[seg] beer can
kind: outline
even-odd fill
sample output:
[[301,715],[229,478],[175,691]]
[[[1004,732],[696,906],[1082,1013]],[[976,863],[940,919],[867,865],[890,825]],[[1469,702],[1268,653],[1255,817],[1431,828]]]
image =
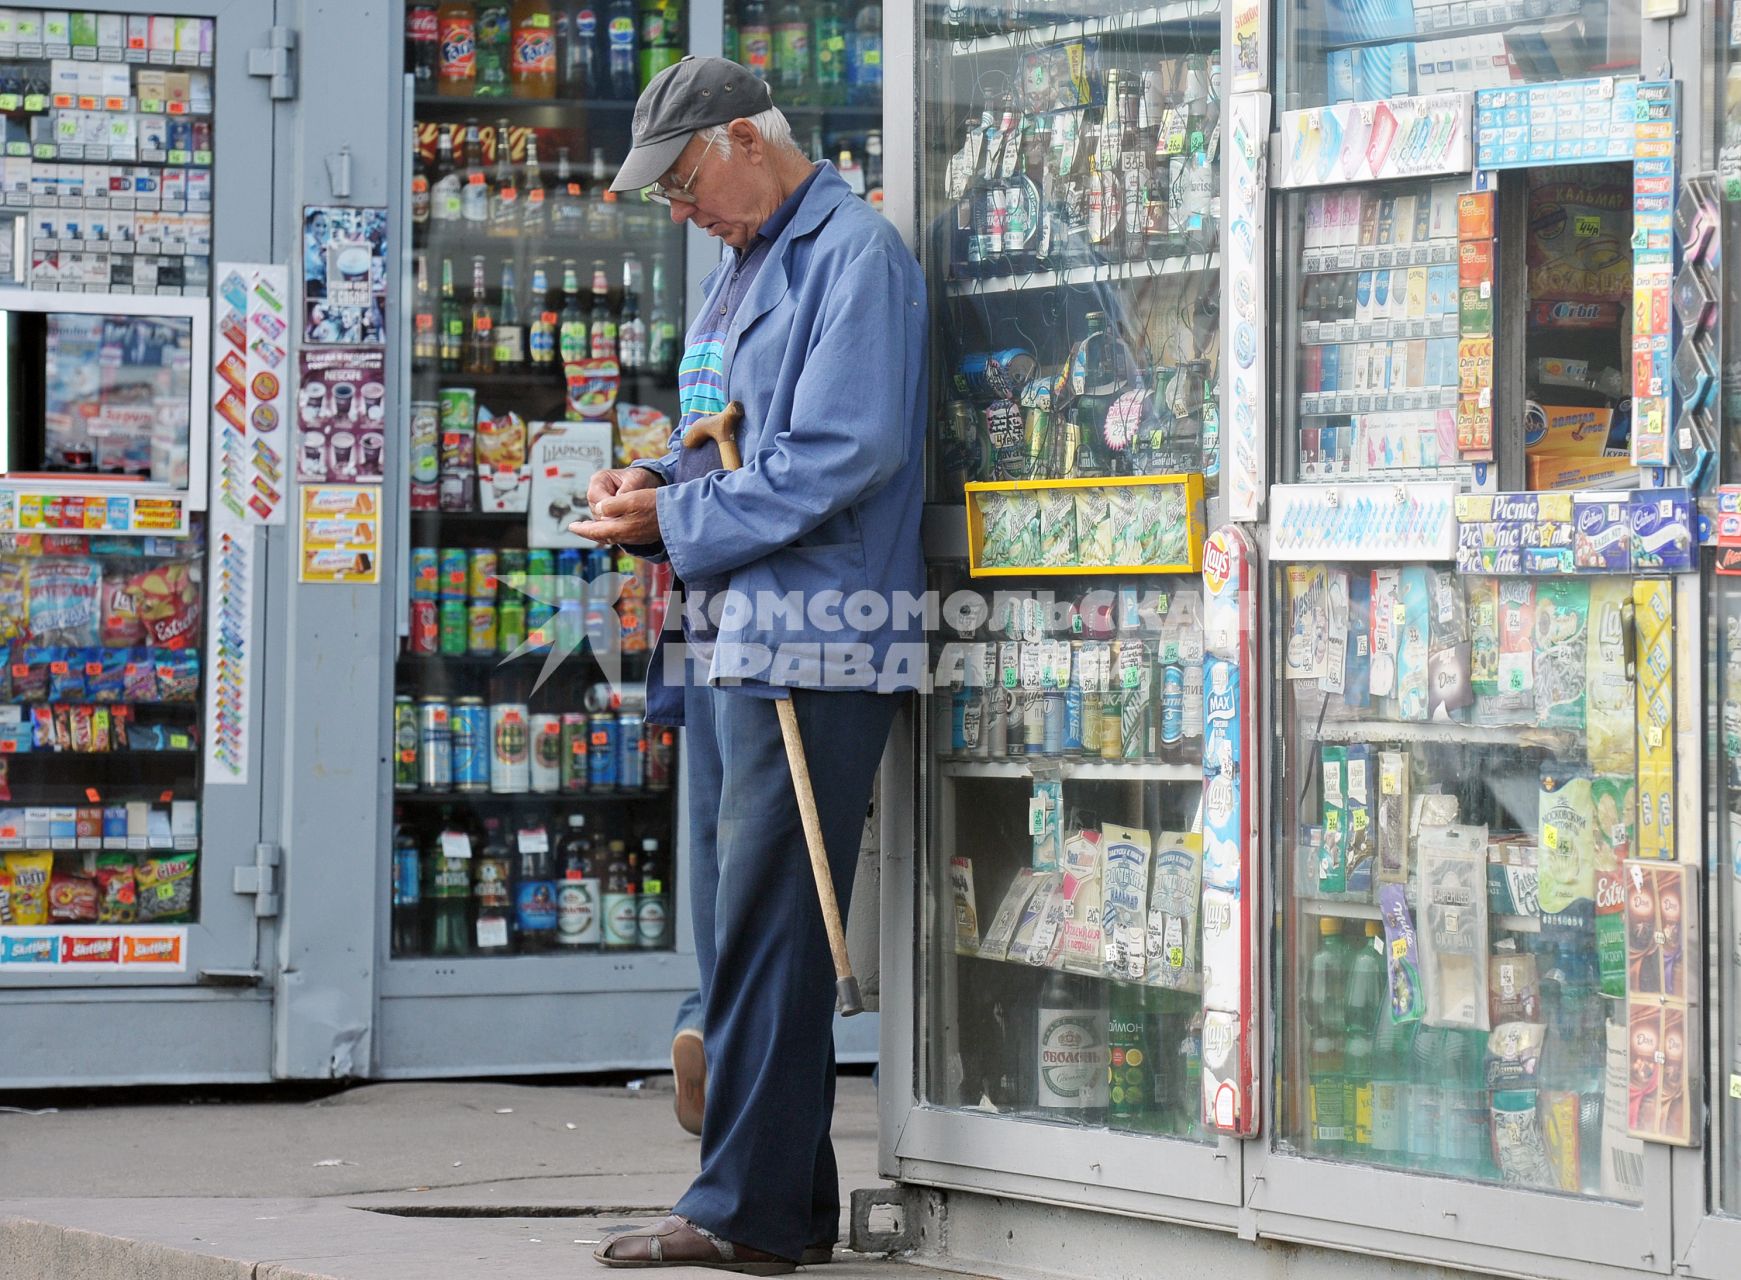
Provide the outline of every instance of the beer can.
[[444,599],[439,602],[439,652],[446,656],[460,656],[466,654],[468,647],[468,613],[466,601],[459,599]]
[[1101,728],[1099,754],[1102,760],[1115,761],[1123,758],[1122,720],[1125,696],[1116,692],[1109,692],[1101,695]]
[[1006,688],[1007,700],[1004,706],[1004,716],[1006,725],[1005,742],[1007,756],[1020,757],[1027,753],[1027,744],[1025,723],[1026,715],[1026,694],[1018,688]]
[[411,553],[410,578],[410,599],[415,600],[434,600],[440,596],[440,580],[438,554],[435,548],[428,547],[413,547]]
[[1081,754],[1083,747],[1085,698],[1080,685],[1072,684],[1062,693],[1063,707],[1062,752],[1073,756]]
[[498,556],[495,548],[472,548],[469,557],[469,595],[473,601],[494,600],[497,593]]
[[676,731],[671,726],[647,725],[646,729],[648,745],[646,786],[649,791],[668,791],[672,785],[675,769]]
[[437,484],[440,473],[440,403],[427,401],[413,401],[410,406],[410,468],[412,484],[428,486]]
[[1083,692],[1081,696],[1080,753],[1089,756],[1098,755],[1102,731],[1102,698],[1100,694]]
[[495,603],[491,600],[472,600],[468,607],[468,647],[471,654],[479,656],[492,655],[497,652],[497,612]]
[[418,781],[420,789],[427,792],[446,792],[452,789],[451,707],[445,698],[430,695],[422,698],[418,706]]
[[594,791],[613,790],[618,786],[619,758],[619,722],[613,714],[606,712],[589,716],[589,748],[588,753],[589,789]]
[[526,614],[523,596],[505,593],[497,610],[497,646],[500,653],[509,654],[515,651],[526,638]]
[[396,792],[415,792],[419,786],[420,729],[418,713],[414,700],[409,695],[398,695],[394,701],[394,788]]
[[1052,758],[1063,755],[1066,717],[1064,692],[1050,689],[1042,694],[1042,754]]
[[438,602],[432,599],[413,599],[410,603],[410,623],[409,652],[415,655],[433,655],[439,653],[439,631]]
[[469,573],[469,554],[465,548],[450,547],[441,549],[439,553],[438,572],[439,582],[438,593],[441,599],[466,599]]
[[526,598],[526,625],[529,638],[535,633],[541,633],[534,642],[540,646],[547,645],[554,639],[554,628],[546,626],[556,611],[555,557],[551,550],[535,549],[527,553],[525,594]]
[[1045,751],[1045,727],[1046,705],[1045,695],[1037,691],[1024,691],[1018,695],[1022,703],[1022,716],[1024,752],[1031,756],[1043,755]]
[[524,703],[495,703],[490,708],[491,757],[490,762],[490,791],[499,794],[519,794],[528,791],[530,786],[530,730],[528,709]]
[[1159,742],[1161,753],[1170,757],[1177,755],[1182,748],[1184,706],[1184,672],[1178,664],[1168,664],[1161,673],[1159,728]]
[[1126,760],[1139,760],[1145,758],[1149,751],[1149,705],[1148,689],[1128,690],[1123,695],[1120,720],[1120,756]]
[[588,762],[588,744],[589,736],[587,716],[579,712],[567,712],[561,716],[561,749],[560,790],[566,794],[584,793],[589,785]]
[[987,692],[985,717],[986,721],[985,737],[987,742],[987,755],[993,759],[1004,759],[1009,753],[1008,724],[1008,703],[1011,693],[1000,686],[993,685]]
[[624,712],[618,718],[618,747],[619,751],[618,786],[626,790],[641,790],[645,783],[645,727],[643,718],[639,713]]
[[425,484],[414,483],[410,484],[409,508],[414,511],[435,511],[441,509],[441,488],[438,482]]
[[490,788],[491,772],[491,728],[489,711],[481,697],[467,696],[458,699],[453,706],[451,724],[454,787],[457,791],[469,793],[487,792]]
[[531,749],[530,754],[530,787],[533,792],[543,794],[555,793],[560,790],[562,765],[562,719],[560,715],[543,713],[530,716]]

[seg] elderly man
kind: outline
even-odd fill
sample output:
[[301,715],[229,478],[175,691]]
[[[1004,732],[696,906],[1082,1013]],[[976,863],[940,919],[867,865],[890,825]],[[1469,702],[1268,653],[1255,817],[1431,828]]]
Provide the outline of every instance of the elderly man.
[[[690,793],[689,861],[707,1068],[700,1173],[669,1218],[608,1240],[596,1255],[612,1266],[699,1266],[770,1275],[829,1258],[839,1230],[838,1177],[829,1134],[834,1089],[833,972],[774,701],[791,698],[807,750],[830,863],[844,909],[871,785],[902,691],[913,688],[924,650],[912,606],[923,586],[919,544],[927,317],[920,270],[889,224],[857,199],[830,164],[812,164],[797,148],[765,85],[735,62],[691,56],[656,76],[640,97],[633,119],[633,146],[612,189],[642,190],[729,247],[690,326],[679,378],[682,418],[666,457],[594,476],[582,536],[668,559],[691,599],[684,623],[694,677],[667,688],[672,665],[656,657],[649,681],[649,719],[686,724]],[[734,400],[745,407],[739,471],[719,471],[717,449],[683,449],[683,430]],[[700,616],[695,597],[722,593],[729,607]]]

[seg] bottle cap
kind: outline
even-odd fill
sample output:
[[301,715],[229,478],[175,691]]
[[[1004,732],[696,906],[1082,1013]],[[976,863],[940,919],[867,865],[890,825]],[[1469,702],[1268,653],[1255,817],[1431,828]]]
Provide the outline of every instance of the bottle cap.
[[1338,933],[1341,928],[1341,921],[1334,917],[1322,915],[1319,919],[1319,931],[1322,936],[1330,936]]

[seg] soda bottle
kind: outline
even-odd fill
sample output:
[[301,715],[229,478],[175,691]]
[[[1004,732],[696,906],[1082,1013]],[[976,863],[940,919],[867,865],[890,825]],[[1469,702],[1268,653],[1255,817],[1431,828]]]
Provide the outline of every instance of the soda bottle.
[[1106,1010],[1099,998],[1099,985],[1056,970],[1050,974],[1040,993],[1036,1031],[1037,1104],[1042,1114],[1054,1119],[1087,1124],[1103,1123],[1106,1117],[1108,1084]]
[[481,231],[486,229],[489,219],[491,191],[483,166],[483,150],[480,130],[477,121],[468,119],[464,140],[466,156],[465,174],[460,196],[460,218],[470,231]]
[[421,949],[421,861],[414,834],[400,825],[396,814],[392,866],[392,928],[391,951],[395,957],[415,956]]
[[744,0],[739,12],[738,37],[741,64],[765,82],[770,80],[773,72],[773,43],[766,0]]
[[731,61],[741,63],[740,56],[738,28],[738,18],[735,4],[730,0],[725,0],[722,17],[722,56]]
[[512,860],[502,836],[498,819],[486,819],[484,844],[472,860],[472,893],[475,905],[474,936],[476,951],[481,954],[507,954],[513,950],[513,911]]
[[647,364],[650,372],[657,377],[666,375],[674,371],[678,338],[676,325],[664,303],[665,285],[665,261],[663,253],[654,253],[651,283],[651,313],[648,324],[647,339]]
[[548,309],[548,284],[546,274],[542,266],[534,269],[529,311],[532,321],[529,337],[529,359],[533,368],[549,368],[555,364],[557,352],[557,313]]
[[624,261],[622,308],[617,328],[618,359],[624,376],[642,370],[648,363],[648,325],[640,316],[636,278],[639,271],[639,262],[631,253]]
[[1381,930],[1378,921],[1366,921],[1363,938],[1348,961],[1345,1003],[1347,1028],[1344,1055],[1346,1154],[1352,1158],[1369,1159],[1374,1146],[1373,1123],[1376,1041],[1380,1017],[1388,1021],[1385,963],[1377,941]]
[[638,94],[636,17],[635,0],[610,0],[605,10],[606,36],[605,78],[609,97],[618,100],[633,100]]
[[537,148],[537,130],[527,130],[526,159],[523,187],[523,211],[520,230],[529,240],[543,236],[548,224],[549,191],[543,176]]
[[1444,1052],[1443,1041],[1449,1033],[1446,1029],[1417,1024],[1409,1045],[1409,1079],[1406,1101],[1406,1157],[1409,1167],[1429,1172],[1438,1170],[1443,1113],[1439,1071]]
[[504,97],[508,89],[513,27],[509,4],[487,1],[477,7],[476,31],[477,71],[475,92],[477,97]]
[[683,51],[683,13],[681,0],[641,0],[640,21],[640,83],[643,88],[661,71],[677,62]]
[[434,956],[467,955],[471,950],[469,921],[471,857],[458,855],[471,850],[471,834],[444,809],[441,827],[426,856],[426,868],[423,880],[430,890],[425,900],[428,913],[427,954]]
[[855,13],[852,33],[848,37],[847,64],[848,99],[856,105],[880,105],[882,98],[882,11],[879,0],[866,0]]
[[568,817],[568,829],[561,843],[561,879],[557,893],[557,944],[566,948],[597,948],[601,940],[601,887],[594,848],[585,830],[585,815],[572,812]]
[[1203,1018],[1200,1008],[1192,1016],[1178,1045],[1175,1076],[1179,1113],[1179,1134],[1189,1136],[1196,1135],[1202,1130],[1204,1110],[1201,1079]]
[[1312,957],[1307,976],[1309,1044],[1308,1055],[1308,1148],[1313,1155],[1341,1155],[1346,1141],[1345,1083],[1343,1078],[1344,1058],[1346,963],[1347,951],[1338,920],[1325,915],[1319,919],[1320,942]]
[[619,238],[621,228],[616,194],[609,190],[610,180],[608,167],[603,148],[594,148],[591,163],[591,177],[593,185],[593,197],[586,207],[586,232],[589,238],[599,241],[613,241]]
[[489,375],[495,371],[494,316],[487,300],[487,288],[485,280],[485,259],[480,255],[474,257],[469,333],[464,364],[464,373]]
[[545,99],[553,98],[556,92],[557,74],[554,22],[550,0],[515,0],[512,11],[510,82],[515,95],[522,98]]
[[440,20],[438,6],[432,3],[414,3],[408,6],[407,18],[405,62],[407,70],[414,76],[417,93],[424,94],[435,88],[440,62]]
[[599,75],[599,16],[593,0],[582,0],[578,3],[564,6],[564,15],[558,29],[559,43],[559,89],[565,98],[579,99],[597,95],[600,91],[601,79]]
[[602,898],[603,930],[603,946],[607,949],[634,948],[638,943],[639,921],[636,887],[632,878],[632,869],[625,841],[614,840],[609,843],[609,853],[605,869]]
[[1109,1087],[1107,1103],[1107,1123],[1114,1129],[1145,1130],[1151,1126],[1156,1064],[1151,1058],[1153,1023],[1151,988],[1128,983],[1115,983],[1111,988],[1108,1019]]
[[595,260],[593,265],[592,286],[592,308],[588,328],[588,343],[591,359],[615,359],[618,355],[618,326],[610,308],[608,296],[608,283],[604,260]]
[[497,371],[515,371],[525,362],[525,334],[517,299],[517,285],[513,263],[509,261],[503,263],[500,290],[499,315],[494,326],[494,358]]
[[782,0],[775,11],[773,30],[773,83],[778,101],[788,106],[804,104],[808,99],[808,83],[811,71],[810,62],[809,28],[798,0]]
[[522,952],[540,952],[550,950],[557,937],[559,906],[553,872],[553,860],[548,831],[540,824],[521,828],[517,835],[519,854],[518,876],[515,886],[515,914]]
[[438,363],[440,371],[450,373],[459,372],[462,363],[466,339],[466,326],[465,315],[456,297],[451,259],[443,259],[442,278],[437,337],[438,345]]
[[813,11],[811,41],[815,63],[813,99],[817,106],[833,106],[842,104],[845,99],[846,40],[840,0],[817,0]]
[[670,915],[668,890],[657,838],[644,838],[638,867],[639,877],[637,904],[638,944],[641,949],[664,949],[670,946]]
[[499,238],[511,238],[519,235],[521,214],[518,191],[511,159],[511,148],[509,122],[504,119],[499,122],[496,133],[496,159],[494,175],[490,185],[488,222],[490,235]]
[[426,242],[432,207],[432,181],[429,167],[425,160],[420,146],[414,142],[413,149],[413,173],[411,191],[411,200],[414,243],[420,244]]
[[438,132],[436,156],[430,183],[429,220],[433,225],[451,227],[456,226],[463,218],[463,185],[455,155],[454,129],[443,128]]
[[438,42],[438,59],[437,75],[439,94],[448,97],[471,97],[475,94],[477,72],[476,21],[475,6],[468,0],[447,0],[437,10]]
[[1410,1065],[1416,1022],[1394,1022],[1387,1005],[1380,1010],[1374,1043],[1373,1064],[1370,1155],[1375,1162],[1402,1167],[1408,1163],[1408,1108],[1410,1084]]

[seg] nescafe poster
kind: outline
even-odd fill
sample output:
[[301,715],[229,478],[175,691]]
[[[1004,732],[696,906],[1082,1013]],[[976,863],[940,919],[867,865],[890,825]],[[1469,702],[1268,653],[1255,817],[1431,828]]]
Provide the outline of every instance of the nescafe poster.
[[339,347],[331,348],[303,348],[299,353],[300,380],[295,431],[298,479],[305,483],[378,483],[384,481],[386,443],[384,351],[377,348]]

